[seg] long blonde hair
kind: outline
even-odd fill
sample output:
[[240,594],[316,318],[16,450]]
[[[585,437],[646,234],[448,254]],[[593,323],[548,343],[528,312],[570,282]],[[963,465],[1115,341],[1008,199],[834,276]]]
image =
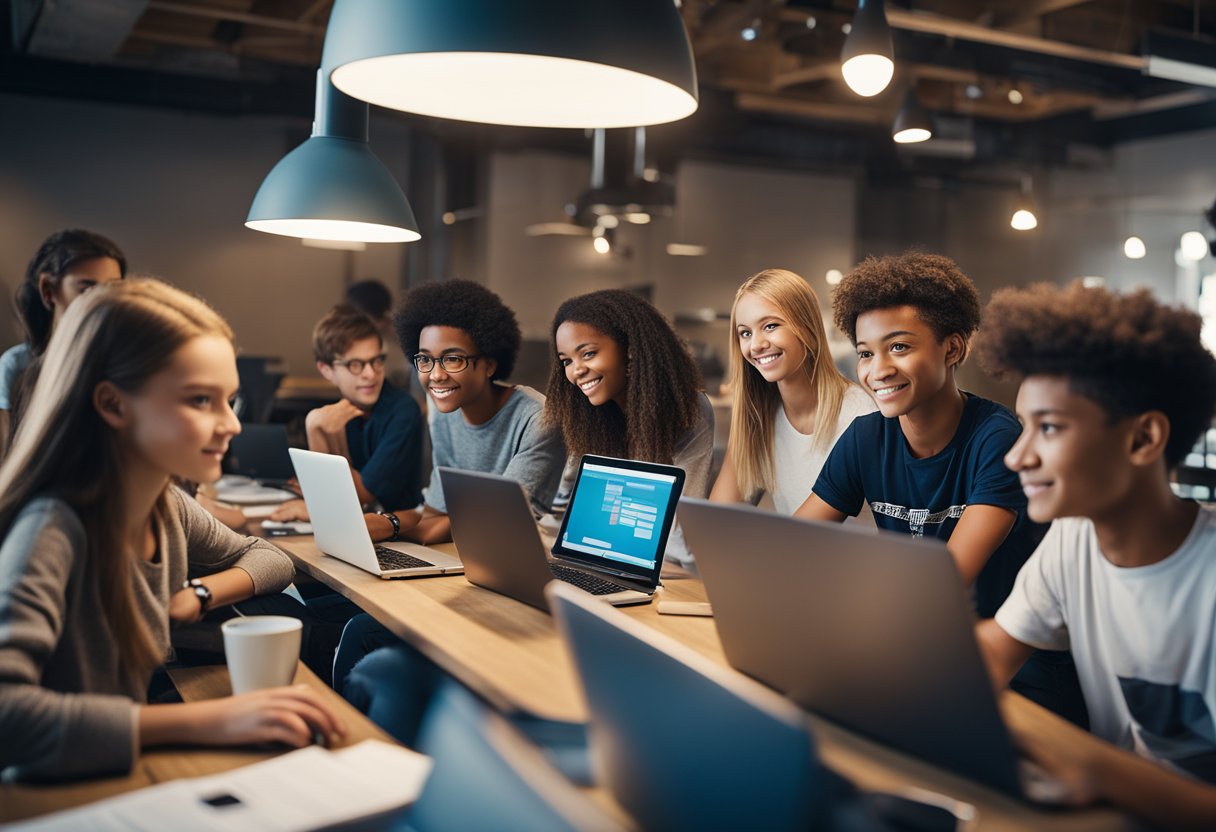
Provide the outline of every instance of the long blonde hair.
[[[137,392],[150,377],[167,366],[178,348],[196,336],[213,335],[232,340],[232,330],[214,310],[193,296],[153,279],[134,279],[97,286],[70,305],[51,339],[40,372],[10,450],[0,469],[0,535],[7,535],[18,513],[31,500],[44,495],[65,500],[80,517],[86,536],[86,579],[99,587],[101,601],[125,669],[135,676],[146,673],[165,660],[136,611],[130,585],[133,566],[124,535],[126,517],[121,472],[125,457],[117,434],[101,419],[92,400],[97,385],[106,380],[125,392]],[[164,512],[166,495],[162,493],[155,511]]]
[[843,400],[850,384],[832,362],[818,298],[809,284],[799,275],[785,269],[766,269],[746,280],[737,291],[730,316],[730,379],[733,401],[730,437],[731,458],[740,491],[746,499],[752,499],[762,490],[771,490],[775,480],[773,452],[775,414],[781,402],[778,386],[765,380],[756,368],[745,361],[738,342],[736,309],[744,295],[753,294],[777,306],[791,331],[808,352],[802,370],[811,380],[816,392],[817,408],[814,429],[816,449],[825,450],[832,441]]

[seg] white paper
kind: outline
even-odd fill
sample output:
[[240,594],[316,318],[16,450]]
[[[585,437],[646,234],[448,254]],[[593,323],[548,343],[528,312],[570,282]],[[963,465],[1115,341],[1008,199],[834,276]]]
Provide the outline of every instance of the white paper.
[[177,832],[222,832],[255,829],[265,832],[303,832],[371,816],[406,806],[418,798],[434,763],[430,758],[404,748],[375,740],[368,740],[335,752],[314,745],[270,760],[211,776],[177,780],[114,797],[80,808],[52,814],[10,827],[15,832],[66,832],[85,828],[102,832],[161,832],[168,827]]

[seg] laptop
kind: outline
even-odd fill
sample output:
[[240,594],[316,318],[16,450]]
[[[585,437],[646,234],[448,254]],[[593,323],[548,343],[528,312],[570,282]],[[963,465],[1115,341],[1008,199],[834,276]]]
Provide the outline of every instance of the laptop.
[[439,468],[454,538],[470,582],[547,611],[543,587],[554,578],[571,583],[616,606],[650,602],[658,586],[662,559],[685,477],[683,469],[672,466],[586,455],[582,458],[571,499],[552,551],[553,561],[548,558],[523,487],[516,480],[485,473]]
[[281,424],[243,424],[241,432],[231,438],[223,466],[225,473],[241,475],[264,482],[283,483],[295,476],[290,456],[287,427]]
[[292,448],[290,454],[309,514],[317,547],[323,552],[386,579],[459,574],[464,570],[458,558],[425,546],[401,542],[375,544],[371,541],[354,485],[349,463],[344,457]]
[[886,532],[859,531],[840,525],[803,521],[746,506],[716,504],[687,498],[679,506],[682,527],[704,581],[725,655],[732,666],[783,693],[804,707],[860,733],[1011,795],[1049,802],[1058,799],[1058,783],[1033,776],[1015,754],[974,636],[974,618],[952,557],[942,543]]

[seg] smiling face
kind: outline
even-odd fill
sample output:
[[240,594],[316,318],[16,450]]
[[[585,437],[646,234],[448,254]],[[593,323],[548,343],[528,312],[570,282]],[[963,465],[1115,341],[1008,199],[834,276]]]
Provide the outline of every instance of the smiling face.
[[567,320],[559,326],[555,336],[555,343],[559,361],[565,370],[566,378],[580,389],[594,407],[612,401],[623,407],[627,381],[626,369],[627,358],[617,341],[589,325]]
[[233,347],[227,339],[217,336],[197,336],[178,348],[168,365],[153,375],[134,393],[116,393],[122,404],[123,421],[120,429],[128,447],[153,469],[191,481],[205,483],[218,479],[221,473],[220,464],[232,436],[240,433],[240,423],[229,405],[239,386]]
[[1030,376],[1021,384],[1015,409],[1024,431],[1005,457],[1006,466],[1018,473],[1028,501],[1028,515],[1037,522],[1048,522],[1059,517],[1101,517],[1119,495],[1129,493],[1136,469],[1129,461],[1128,454],[1133,445],[1133,418],[1111,422],[1106,411],[1090,399],[1072,391],[1066,378],[1051,376]]
[[71,303],[94,286],[104,283],[121,280],[123,276],[119,262],[111,257],[97,257],[82,260],[72,264],[56,283],[49,274],[44,274],[40,279],[40,289],[44,305],[53,312],[53,324],[57,324],[63,313]]
[[759,295],[749,292],[741,296],[735,306],[736,335],[738,346],[745,361],[755,368],[766,381],[776,383],[789,379],[797,372],[803,371],[809,357],[809,353],[777,306]]
[[856,323],[858,377],[862,384],[872,392],[883,415],[888,418],[902,416],[946,390],[952,380],[952,365],[957,363],[962,342],[961,336],[953,335],[939,341],[932,328],[923,322],[911,305],[869,311],[858,316]]
[[[466,368],[457,372],[450,372],[437,362],[429,373],[418,372],[420,384],[427,390],[435,407],[442,413],[450,413],[467,406],[483,403],[493,392],[491,380],[497,365],[493,359],[483,356],[470,360]],[[429,326],[422,329],[419,336],[419,354],[437,359],[445,355],[478,356],[477,347],[470,336],[462,329],[446,326]]]
[[[363,410],[371,410],[379,399],[385,378],[383,364],[377,367],[372,362],[383,354],[383,344],[379,337],[367,337],[354,342],[330,364],[318,362],[318,369],[326,379],[336,386],[342,396]],[[347,363],[353,360],[362,361],[363,365],[359,373],[353,373]]]

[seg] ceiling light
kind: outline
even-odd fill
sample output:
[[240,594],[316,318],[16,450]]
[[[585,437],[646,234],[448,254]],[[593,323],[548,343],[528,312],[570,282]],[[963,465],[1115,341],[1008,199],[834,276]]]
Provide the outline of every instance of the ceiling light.
[[616,228],[619,223],[619,219],[616,215],[610,214],[603,214],[598,217],[598,224],[606,228]]
[[1023,208],[1015,211],[1012,216],[1010,224],[1013,229],[1020,231],[1034,230],[1038,224],[1037,216],[1030,209]]
[[632,212],[624,215],[624,219],[631,224],[643,225],[651,222],[651,214],[644,212]]
[[1174,36],[1151,30],[1144,35],[1141,51],[1145,57],[1143,73],[1150,76],[1196,85],[1216,87],[1216,49],[1209,43],[1194,38]]
[[914,89],[910,89],[892,127],[892,138],[896,143],[905,144],[922,142],[931,138],[933,134],[933,127],[930,115],[923,107],[916,95]]
[[1015,105],[1019,105],[1023,103],[1024,99],[1024,95],[1016,88],[1011,88],[1008,93],[1008,98],[1009,102]]
[[598,236],[593,238],[593,248],[598,254],[605,255],[609,254],[611,251],[611,244],[607,237],[603,236]]
[[363,101],[398,110],[451,119],[518,126],[579,128],[636,126],[674,121],[691,115],[697,108],[696,74],[688,36],[675,3],[646,0],[615,0],[611,3],[586,2],[451,0],[429,3],[394,0],[336,0],[329,20],[322,61],[337,88]]
[[808,16],[805,22],[806,28],[810,30],[814,30],[817,25],[817,19],[813,16]]
[[367,247],[367,243],[360,241],[332,240],[319,240],[307,238],[302,238],[301,242],[303,246],[307,247],[332,250],[353,251],[364,251]]
[[412,209],[391,173],[372,152],[368,144],[368,105],[340,93],[318,73],[315,119],[311,137],[278,162],[266,176],[252,202],[245,225],[257,231],[318,240],[378,242],[410,242],[421,238]]
[[1081,278],[1083,287],[1088,288],[1102,288],[1105,284],[1105,279],[1101,276],[1085,276]]
[[1200,261],[1207,256],[1209,247],[1206,238],[1199,231],[1188,231],[1181,236],[1180,243],[1180,248],[1183,258],[1192,261]]
[[825,275],[825,279],[828,284],[834,286],[839,284],[843,279],[843,273],[837,269],[829,269]]
[[1145,257],[1147,252],[1145,243],[1140,237],[1132,235],[1125,240],[1123,248],[1125,256],[1131,259],[1141,259]]
[[841,26],[841,30],[843,34],[847,36],[851,33],[852,29],[852,23],[846,22]]
[[705,256],[708,252],[707,247],[702,245],[677,243],[669,243],[666,247],[667,254],[673,256]]
[[756,20],[750,25],[742,29],[740,35],[743,40],[750,42],[756,40],[759,33],[760,21]]
[[972,100],[977,100],[983,97],[983,89],[977,84],[967,84],[964,89],[964,94],[967,99]]
[[886,18],[883,0],[859,0],[858,8],[842,52],[842,71],[846,84],[856,93],[864,97],[871,97],[883,91],[890,83],[894,69],[892,36]]

